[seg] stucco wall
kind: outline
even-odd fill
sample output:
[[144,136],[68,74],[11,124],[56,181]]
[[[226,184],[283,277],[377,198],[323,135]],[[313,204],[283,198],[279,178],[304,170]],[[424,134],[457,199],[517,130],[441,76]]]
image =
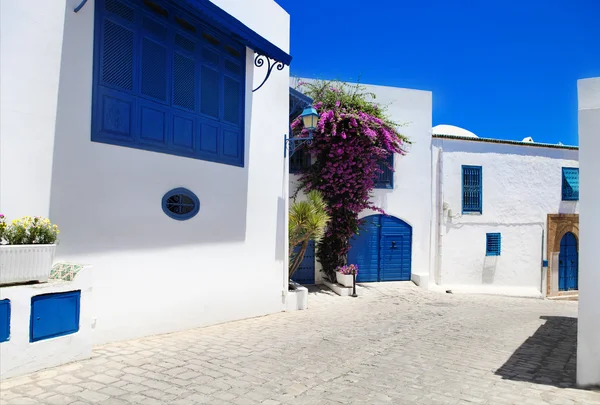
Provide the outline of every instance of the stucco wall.
[[[431,197],[431,143],[430,138],[432,123],[432,93],[427,91],[372,85],[364,85],[367,92],[376,93],[376,102],[387,107],[387,112],[393,121],[405,125],[398,129],[413,142],[407,156],[395,156],[394,189],[376,189],[373,193],[373,200],[376,205],[384,209],[386,213],[401,219],[413,227],[412,256],[411,270],[413,274],[419,274],[426,278],[429,274],[430,260],[430,224],[432,212]],[[291,182],[290,191],[293,192],[297,186],[295,182],[296,176],[290,176]],[[368,210],[360,214],[361,218],[374,213]],[[320,281],[319,265],[317,261],[317,272],[316,282]],[[300,79],[305,82],[310,79]],[[427,284],[425,278],[423,282]]]
[[[437,218],[442,227],[436,231],[436,243],[442,245],[437,251],[436,266],[432,266],[433,276],[437,283],[446,287],[475,286],[481,291],[536,295],[542,293],[542,260],[546,259],[545,247],[547,214],[561,213],[578,214],[578,202],[562,201],[562,167],[578,167],[578,150],[573,150],[535,147],[471,141],[434,138],[433,145],[435,182],[434,187],[434,196],[438,213]],[[483,186],[483,205],[482,214],[462,214],[462,165],[482,166]],[[497,257],[486,256],[486,236],[488,232],[501,232],[501,255]],[[446,209],[439,210],[444,202]]]
[[11,219],[26,215],[49,216],[50,189],[59,73],[63,34],[65,2],[39,1],[32,2],[14,1],[1,1],[0,6],[0,210]]
[[[77,15],[68,10],[65,22],[65,37],[62,55],[50,215],[61,228],[61,239],[57,254],[58,260],[93,264],[95,270],[94,291],[97,308],[96,343],[167,332],[279,311],[283,308],[282,297],[287,259],[286,232],[287,176],[284,169],[283,136],[288,127],[288,68],[273,72],[268,82],[255,94],[250,90],[261,82],[267,69],[253,69],[253,50],[247,50],[245,164],[243,168],[99,143],[90,142],[91,101],[92,97],[94,2],[90,1]],[[289,42],[289,17],[274,1],[248,2],[214,1],[243,22],[248,18],[253,28],[287,52]],[[200,197],[201,207],[199,214],[188,221],[174,221],[162,212],[161,199],[166,192],[177,187],[186,187]],[[264,20],[276,22],[262,32],[256,18],[258,12]]]
[[597,156],[600,151],[600,78],[592,78],[578,81],[579,111],[579,141],[581,149],[581,169],[580,178],[581,196],[579,267],[579,314],[578,327],[577,382],[581,385],[600,385],[600,270],[598,264],[598,248],[600,244],[600,215],[599,211],[600,203],[600,161]]

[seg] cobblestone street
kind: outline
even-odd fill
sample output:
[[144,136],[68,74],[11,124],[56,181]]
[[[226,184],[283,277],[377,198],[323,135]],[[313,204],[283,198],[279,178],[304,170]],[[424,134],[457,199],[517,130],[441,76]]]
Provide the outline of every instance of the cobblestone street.
[[105,404],[240,405],[263,404],[544,404],[600,404],[600,392],[574,389],[577,303],[501,297],[440,294],[422,290],[409,283],[374,284],[359,289],[360,298],[338,297],[317,289],[309,297],[309,310],[292,313],[284,313],[177,333],[100,346],[96,348],[92,359],[4,381],[0,385],[0,403],[10,405],[43,404]]

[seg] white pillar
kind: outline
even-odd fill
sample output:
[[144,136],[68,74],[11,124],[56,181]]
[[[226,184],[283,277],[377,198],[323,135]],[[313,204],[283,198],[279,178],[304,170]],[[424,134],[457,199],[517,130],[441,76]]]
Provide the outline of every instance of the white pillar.
[[580,215],[579,268],[579,310],[577,360],[577,383],[581,386],[600,385],[600,268],[597,251],[600,244],[600,168],[600,160],[598,156],[600,152],[600,78],[578,80],[579,120],[580,196]]
[[49,216],[49,210],[53,152],[65,12],[65,1],[2,1],[0,7],[0,147],[0,210],[9,220],[26,215]]

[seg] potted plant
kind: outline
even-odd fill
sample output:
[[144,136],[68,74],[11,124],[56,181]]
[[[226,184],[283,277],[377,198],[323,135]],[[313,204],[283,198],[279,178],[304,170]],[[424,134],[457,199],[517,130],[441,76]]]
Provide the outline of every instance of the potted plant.
[[336,278],[337,282],[345,287],[353,287],[353,274],[358,274],[358,265],[351,264],[347,265],[341,266],[336,269]]
[[32,281],[47,282],[51,270],[59,231],[57,225],[52,225],[49,219],[40,217],[24,217],[7,224],[4,215],[0,213],[0,284],[6,284]]

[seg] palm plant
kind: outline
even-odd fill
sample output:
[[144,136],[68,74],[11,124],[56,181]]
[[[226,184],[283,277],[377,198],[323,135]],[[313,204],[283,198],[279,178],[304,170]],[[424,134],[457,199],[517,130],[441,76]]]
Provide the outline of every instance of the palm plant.
[[[298,201],[293,203],[290,208],[289,217],[289,246],[290,252],[289,275],[290,279],[298,268],[304,257],[306,251],[311,240],[318,242],[323,238],[327,224],[330,219],[326,209],[326,205],[321,195],[318,191],[310,191],[306,196],[306,201]],[[292,253],[297,246],[300,246],[297,253]]]

